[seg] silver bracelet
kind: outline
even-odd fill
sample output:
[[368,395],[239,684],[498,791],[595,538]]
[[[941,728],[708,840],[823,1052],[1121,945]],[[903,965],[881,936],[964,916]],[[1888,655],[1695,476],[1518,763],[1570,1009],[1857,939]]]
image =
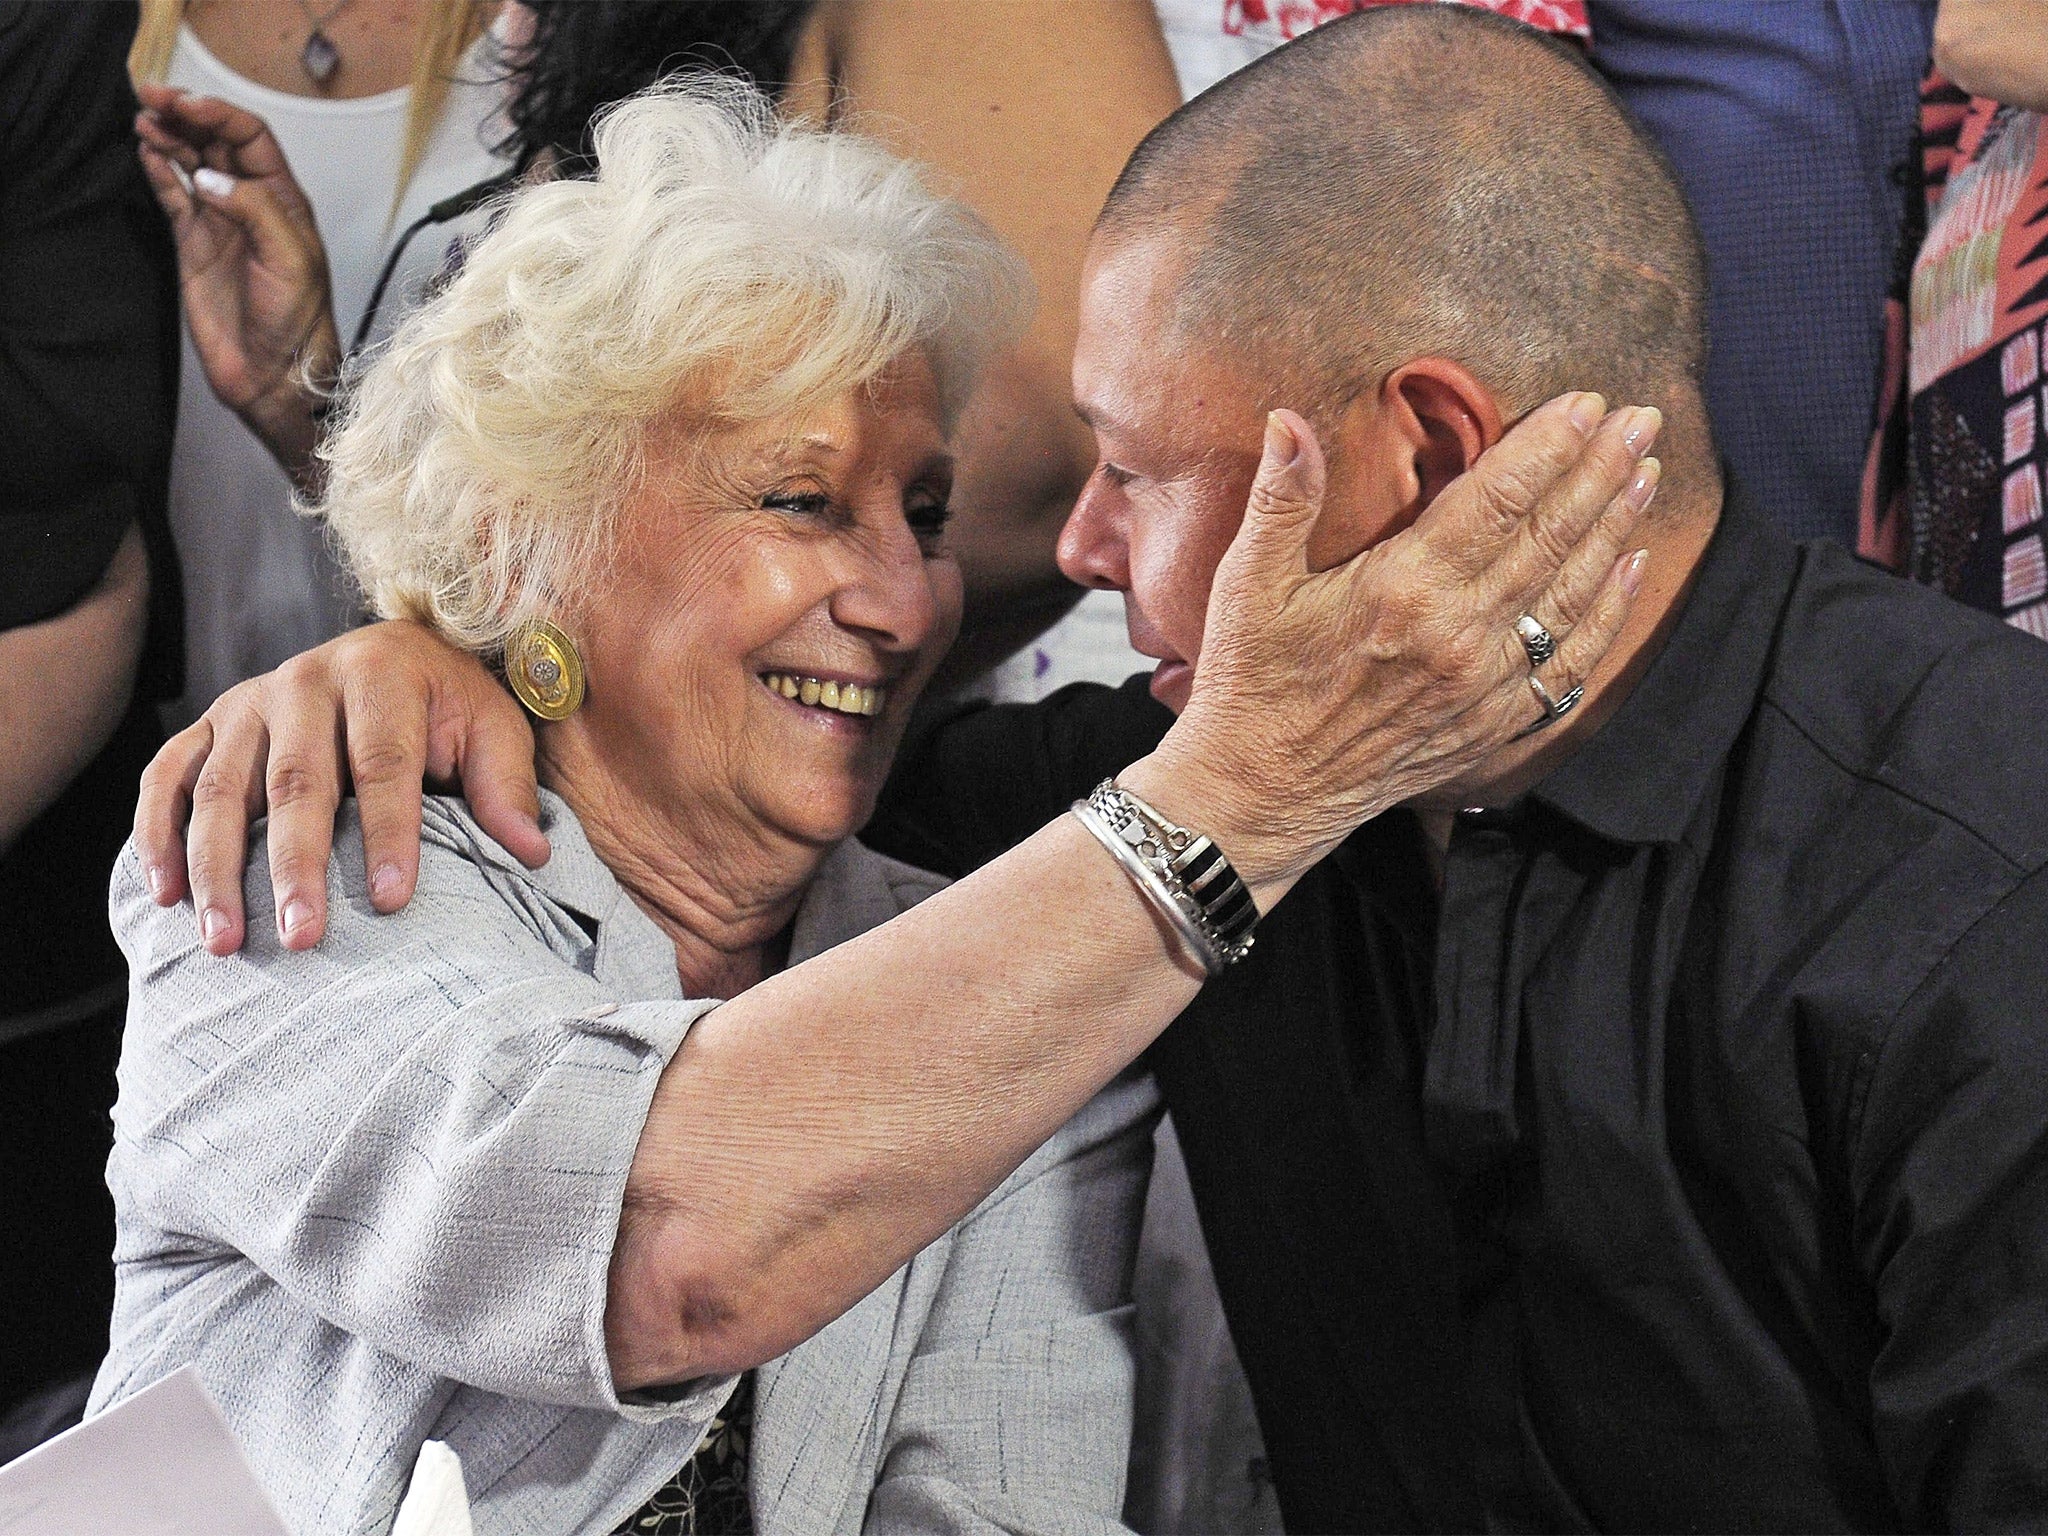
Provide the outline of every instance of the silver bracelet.
[[1152,905],[1167,919],[1208,975],[1214,976],[1249,953],[1259,912],[1242,880],[1213,840],[1168,821],[1143,799],[1105,779],[1087,799],[1074,802],[1074,816],[1109,851]]

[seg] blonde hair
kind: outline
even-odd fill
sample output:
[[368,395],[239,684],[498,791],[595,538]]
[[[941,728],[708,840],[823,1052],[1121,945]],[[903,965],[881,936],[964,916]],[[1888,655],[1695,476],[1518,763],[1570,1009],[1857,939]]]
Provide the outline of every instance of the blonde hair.
[[682,414],[686,428],[781,420],[872,380],[902,356],[919,351],[931,362],[949,423],[990,350],[1016,338],[1027,307],[1029,276],[972,212],[925,189],[912,167],[857,136],[779,122],[767,101],[741,84],[704,77],[660,84],[615,107],[598,126],[596,179],[535,184],[512,194],[447,288],[410,314],[342,396],[335,429],[319,452],[328,469],[320,514],[376,613],[420,619],[471,651],[494,654],[521,622],[561,608],[601,576],[617,514],[644,474],[650,431]]
[[[421,17],[409,88],[408,110],[391,212],[394,217],[409,183],[422,162],[446,101],[455,69],[471,45],[483,34],[497,8],[497,0],[430,0]],[[168,71],[189,0],[140,0],[140,21],[127,60],[131,80],[160,84]]]

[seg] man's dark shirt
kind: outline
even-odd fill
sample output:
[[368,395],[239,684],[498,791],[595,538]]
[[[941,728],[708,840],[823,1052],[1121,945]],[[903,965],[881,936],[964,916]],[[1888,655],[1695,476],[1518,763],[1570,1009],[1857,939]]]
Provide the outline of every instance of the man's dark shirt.
[[[1179,1128],[1227,1311],[1252,1384],[1288,1524],[1307,1531],[1444,1528],[1791,1530],[2048,1526],[2048,645],[1816,547],[1794,546],[1732,500],[1665,648],[1606,727],[1512,810],[1459,818],[1438,897],[1415,819],[1397,811],[1362,829],[1269,915],[1250,960],[1208,987],[1149,1055]],[[991,858],[1158,737],[1167,717],[1129,685],[1068,691],[1032,709],[984,709],[945,726],[905,767],[870,838],[905,856],[958,869]]]

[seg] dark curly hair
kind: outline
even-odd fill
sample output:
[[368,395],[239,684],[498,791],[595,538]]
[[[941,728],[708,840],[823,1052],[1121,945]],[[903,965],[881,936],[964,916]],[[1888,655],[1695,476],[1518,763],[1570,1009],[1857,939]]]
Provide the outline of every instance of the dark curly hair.
[[503,62],[508,83],[510,131],[496,148],[523,165],[545,150],[554,151],[560,176],[589,176],[595,165],[591,119],[604,108],[674,73],[706,69],[744,78],[772,98],[786,87],[796,36],[816,0],[526,0],[535,22],[530,46]]

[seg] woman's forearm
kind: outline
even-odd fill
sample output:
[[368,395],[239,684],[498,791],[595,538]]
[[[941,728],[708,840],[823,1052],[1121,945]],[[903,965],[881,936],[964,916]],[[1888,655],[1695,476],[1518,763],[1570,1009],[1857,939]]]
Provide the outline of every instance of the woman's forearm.
[[[1151,1042],[1196,993],[1201,974],[1106,851],[1070,816],[903,916],[754,988],[705,1017],[685,1041],[659,1087],[637,1155],[613,1266],[609,1335],[620,1389],[757,1364],[811,1336],[960,1219]],[[1270,882],[1258,894],[1268,905],[1284,886]]]

